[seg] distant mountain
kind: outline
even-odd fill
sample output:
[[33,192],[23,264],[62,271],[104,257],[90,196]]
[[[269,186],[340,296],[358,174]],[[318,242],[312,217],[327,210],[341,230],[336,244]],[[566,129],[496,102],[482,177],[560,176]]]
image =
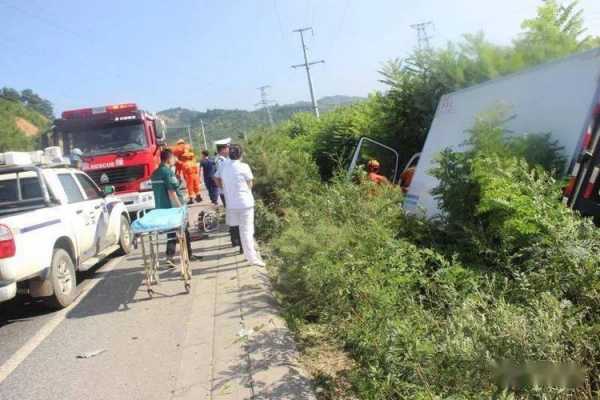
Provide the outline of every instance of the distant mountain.
[[[215,109],[202,112],[179,107],[161,111],[157,113],[167,122],[169,143],[181,138],[187,139],[188,135],[186,127],[190,126],[193,140],[199,139],[201,120],[204,124],[208,142],[228,137],[239,138],[259,127],[268,125],[267,113],[263,108],[251,111],[236,109]],[[310,112],[312,108],[310,102],[303,101],[284,105],[275,104],[270,108],[275,123],[287,120],[296,112]],[[360,97],[336,95],[322,98],[318,100],[320,111],[325,113],[337,107],[344,106],[366,100]]]

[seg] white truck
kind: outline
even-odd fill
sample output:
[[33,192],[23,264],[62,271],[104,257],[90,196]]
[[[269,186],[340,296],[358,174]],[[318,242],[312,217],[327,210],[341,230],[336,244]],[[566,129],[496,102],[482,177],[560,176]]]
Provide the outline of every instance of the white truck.
[[84,172],[65,166],[18,163],[23,165],[6,165],[7,158],[24,158],[14,153],[6,153],[5,165],[0,164],[0,303],[16,296],[18,288],[34,297],[48,297],[49,304],[55,308],[67,307],[77,296],[76,272],[89,269],[102,259],[119,250],[123,253],[131,252],[132,236],[128,212],[121,200],[112,195],[110,186],[103,193]]
[[[431,169],[435,167],[435,157],[447,147],[455,151],[465,151],[464,144],[479,115],[500,108],[510,113],[504,126],[507,131],[516,134],[547,133],[563,147],[567,159],[564,172],[571,171],[571,182],[565,193],[565,203],[587,215],[600,216],[600,200],[596,180],[600,174],[600,107],[600,49],[594,49],[445,95],[441,98],[422,151],[419,155],[416,170],[405,199],[405,208],[412,212],[424,212],[429,218],[439,213],[438,204],[431,192],[439,183],[431,174]],[[397,181],[398,175],[398,156],[394,149],[386,148],[374,141],[360,143],[355,152],[352,168],[363,158],[360,152],[374,154],[373,146],[378,147],[376,155],[388,160],[390,176]],[[372,149],[365,149],[368,144]]]

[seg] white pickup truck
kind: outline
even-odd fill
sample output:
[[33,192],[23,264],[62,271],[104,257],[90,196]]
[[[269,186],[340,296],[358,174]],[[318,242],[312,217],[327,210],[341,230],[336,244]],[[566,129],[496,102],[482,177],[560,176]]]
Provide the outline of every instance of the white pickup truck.
[[16,297],[17,287],[35,297],[48,297],[49,304],[57,309],[67,306],[77,297],[76,271],[89,269],[103,258],[119,250],[123,253],[131,252],[132,242],[129,217],[123,202],[111,194],[110,186],[104,194],[86,174],[78,170],[62,166],[38,166],[32,165],[0,166],[0,302]]

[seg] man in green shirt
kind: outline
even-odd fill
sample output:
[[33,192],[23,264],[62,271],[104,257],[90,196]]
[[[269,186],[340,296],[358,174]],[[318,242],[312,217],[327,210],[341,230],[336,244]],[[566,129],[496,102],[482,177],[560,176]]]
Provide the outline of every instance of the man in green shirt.
[[[151,176],[152,186],[154,194],[155,204],[156,209],[178,208],[185,204],[182,187],[181,183],[174,173],[172,169],[176,161],[175,157],[170,149],[165,149],[160,152],[161,163]],[[175,265],[172,260],[175,254],[177,241],[175,233],[169,233],[166,252],[167,259],[170,266],[174,267]],[[194,255],[192,253],[189,231],[186,225],[185,232],[188,252],[191,262],[202,258]]]

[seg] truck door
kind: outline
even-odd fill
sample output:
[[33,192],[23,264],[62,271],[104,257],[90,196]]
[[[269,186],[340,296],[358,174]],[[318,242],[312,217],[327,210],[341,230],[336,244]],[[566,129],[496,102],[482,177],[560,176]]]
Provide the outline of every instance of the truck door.
[[348,177],[353,177],[357,168],[362,166],[366,167],[367,162],[372,159],[377,160],[381,166],[380,173],[388,178],[390,182],[394,183],[398,180],[399,153],[394,149],[381,143],[363,136],[360,140],[355,149],[351,163],[348,169]]
[[64,212],[68,214],[70,224],[77,239],[77,244],[81,262],[94,255],[95,251],[94,245],[94,241],[96,226],[92,221],[93,209],[93,205],[87,201],[83,192],[72,173],[65,172],[57,175],[65,193],[68,203],[64,208]]
[[94,254],[96,254],[115,242],[115,240],[111,241],[107,240],[108,226],[108,212],[105,205],[105,200],[100,190],[92,180],[86,175],[82,173],[76,173],[75,176],[77,180],[84,192],[86,197],[86,201],[89,205],[90,213],[90,221],[92,226],[94,226],[94,244],[95,250]]

